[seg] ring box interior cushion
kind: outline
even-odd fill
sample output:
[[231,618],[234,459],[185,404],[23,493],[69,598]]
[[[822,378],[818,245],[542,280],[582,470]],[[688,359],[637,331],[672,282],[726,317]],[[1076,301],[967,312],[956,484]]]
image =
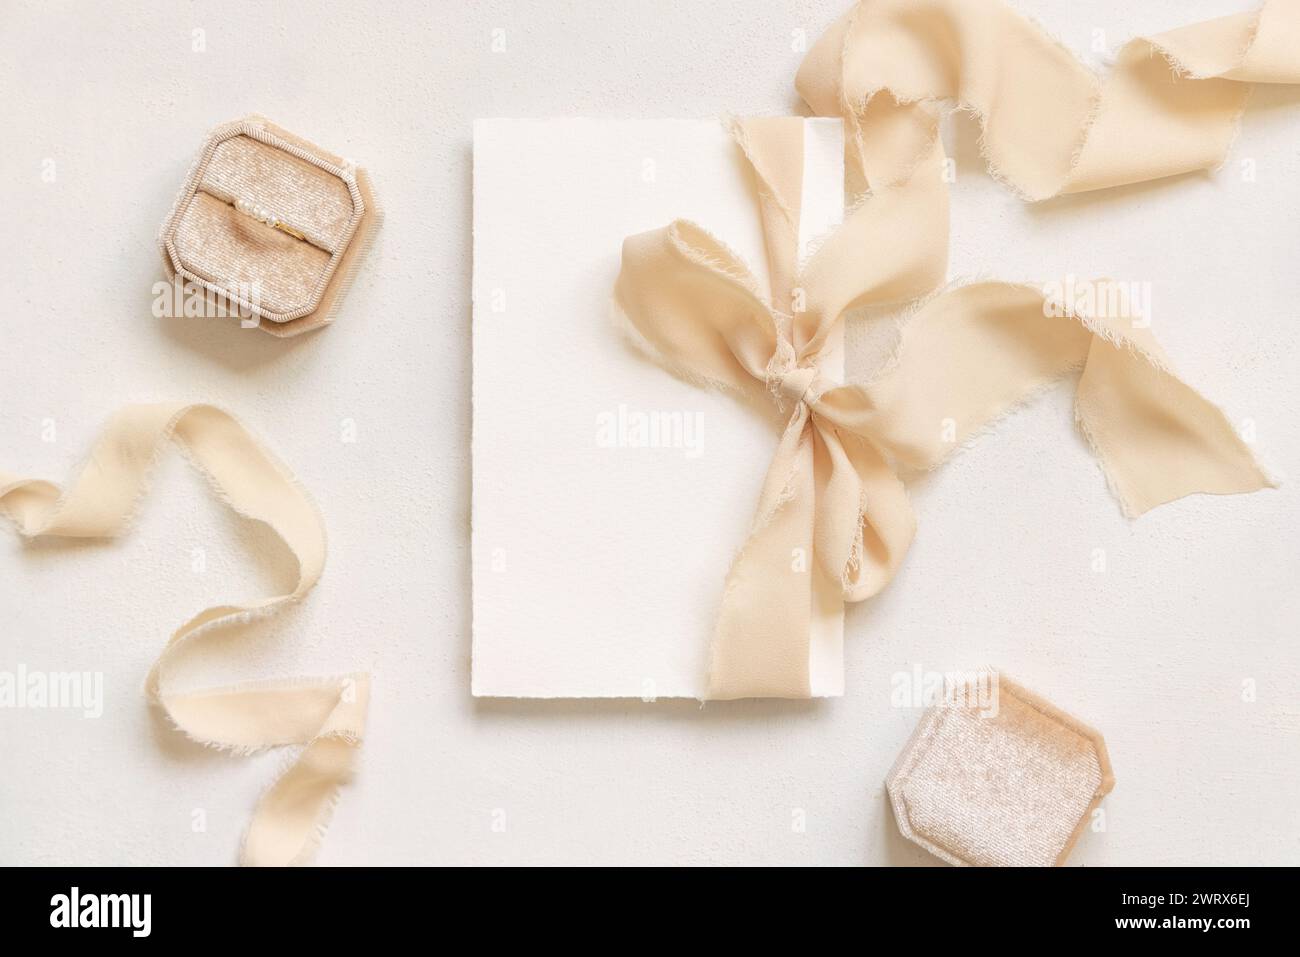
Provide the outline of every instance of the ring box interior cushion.
[[[292,336],[329,323],[378,224],[379,214],[367,172],[259,117],[251,117],[214,129],[193,167],[159,237],[169,276],[202,286],[209,295],[260,319],[259,327],[278,336]],[[236,207],[260,209],[271,215],[267,222]]]

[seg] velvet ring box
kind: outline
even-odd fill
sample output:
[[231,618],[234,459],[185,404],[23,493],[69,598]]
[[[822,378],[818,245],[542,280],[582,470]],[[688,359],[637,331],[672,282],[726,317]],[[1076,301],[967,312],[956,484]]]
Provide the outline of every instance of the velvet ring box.
[[160,233],[160,244],[168,276],[224,308],[223,315],[235,315],[271,334],[288,338],[330,323],[379,225],[380,215],[367,172],[256,115],[215,128],[195,162]]

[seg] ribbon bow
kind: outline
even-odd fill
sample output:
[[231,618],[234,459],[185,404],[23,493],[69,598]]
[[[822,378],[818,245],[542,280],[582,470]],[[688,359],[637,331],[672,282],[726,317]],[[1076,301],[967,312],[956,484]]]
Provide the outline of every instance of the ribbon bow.
[[732,128],[755,174],[771,283],[767,295],[742,260],[703,228],[686,221],[626,238],[614,297],[620,309],[666,363],[710,384],[752,397],[764,392],[790,413],[763,484],[751,530],[728,575],[712,645],[707,697],[809,697],[810,635],[817,623],[878,592],[892,579],[913,538],[916,522],[896,466],[926,470],[1028,394],[1072,368],[1083,368],[1076,396],[1076,417],[1130,515],[1195,491],[1246,492],[1271,484],[1221,412],[1174,376],[1149,331],[1130,317],[1089,314],[1030,286],[985,282],[959,287],[929,300],[907,323],[892,363],[867,385],[843,385],[827,380],[823,367],[844,314],[857,306],[913,300],[941,283],[946,271],[947,196],[917,179],[873,194],[803,264],[798,262],[803,120],[767,117],[739,122]]

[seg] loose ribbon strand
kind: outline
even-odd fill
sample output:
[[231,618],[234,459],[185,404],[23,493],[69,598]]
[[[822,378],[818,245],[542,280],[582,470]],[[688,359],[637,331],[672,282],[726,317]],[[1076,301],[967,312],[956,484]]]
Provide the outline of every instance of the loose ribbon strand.
[[24,537],[112,538],[122,534],[136,504],[146,491],[149,469],[168,440],[180,448],[234,511],[272,527],[297,559],[298,579],[291,593],[248,603],[216,606],[202,611],[175,631],[151,669],[146,684],[147,695],[187,737],[205,745],[245,754],[280,745],[303,745],[299,756],[260,799],[244,840],[241,862],[252,866],[303,863],[317,844],[341,784],[349,778],[363,736],[369,695],[369,677],[363,673],[327,679],[296,679],[182,693],[168,692],[163,686],[163,669],[182,643],[219,628],[270,614],[303,597],[318,581],[326,555],[324,527],[318,511],[293,476],[228,413],[208,405],[155,404],[125,407],[113,418],[98,441],[79,477],[65,493],[52,483],[0,473],[0,512],[12,519]]
[[[816,114],[845,117],[856,166],[873,189],[904,181],[939,144],[940,102],[951,101],[976,115],[982,128],[981,149],[991,172],[1027,200],[1129,184],[1218,166],[1224,161],[1253,83],[1300,84],[1300,0],[1269,0],[1255,12],[1216,18],[1124,44],[1107,75],[1099,76],[1036,25],[998,0],[861,0],[816,42],[798,71],[795,87]],[[947,190],[940,178],[932,186]]]

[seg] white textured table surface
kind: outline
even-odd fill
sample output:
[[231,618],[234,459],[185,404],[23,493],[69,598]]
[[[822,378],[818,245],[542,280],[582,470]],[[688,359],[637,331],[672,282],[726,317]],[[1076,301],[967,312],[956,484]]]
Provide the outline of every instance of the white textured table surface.
[[[0,465],[63,482],[113,409],[135,400],[206,399],[234,410],[293,466],[327,515],[332,551],[323,582],[300,609],[200,654],[181,682],[372,669],[377,681],[360,778],[344,792],[319,863],[927,863],[933,859],[897,837],[881,781],[918,715],[890,705],[891,674],[996,664],[1106,733],[1118,780],[1101,833],[1086,834],[1071,861],[1081,864],[1293,863],[1300,859],[1300,667],[1296,486],[1245,497],[1188,499],[1126,522],[1071,422],[1069,384],[1019,412],[912,492],[921,528],[905,567],[885,596],[847,618],[847,697],[824,703],[475,702],[469,697],[469,443],[470,135],[474,117],[576,115],[643,117],[792,112],[797,30],[814,39],[846,6],[843,0],[643,3],[285,3],[101,4],[6,1],[1,39],[0,297],[7,309],[0,359]],[[9,532],[0,539],[0,669],[103,671],[104,716],[33,710],[0,710],[0,863],[232,863],[250,809],[282,758],[235,759],[187,745],[144,707],[140,684],[169,631],[196,609],[218,600],[273,592],[279,557],[262,531],[232,519],[177,456],[165,459],[133,535],[112,544],[24,546]],[[1254,430],[1264,462],[1281,474],[1300,475],[1300,268],[1300,90],[1257,90],[1229,164],[1220,172],[1025,207],[987,178],[965,119],[948,131],[957,166],[952,272],[1029,279],[1101,275],[1152,283],[1156,332],[1186,378]],[[388,216],[377,245],[334,328],[297,340],[150,316],[151,285],[162,275],[153,237],[207,128],[254,110],[370,167]],[[1128,37],[1251,6],[1248,0],[1020,1],[1019,5],[1088,58]]]

